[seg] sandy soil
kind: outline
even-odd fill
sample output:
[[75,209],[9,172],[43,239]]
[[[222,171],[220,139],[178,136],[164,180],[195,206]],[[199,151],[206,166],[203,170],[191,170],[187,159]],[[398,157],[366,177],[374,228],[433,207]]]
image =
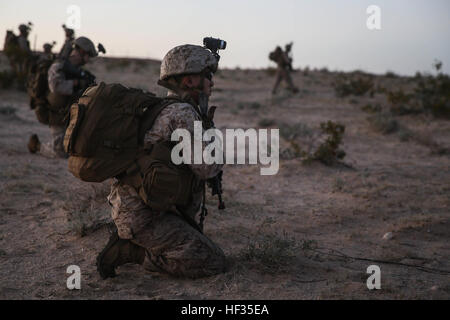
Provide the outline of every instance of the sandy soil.
[[[337,75],[333,73],[314,71],[305,76],[303,72],[293,73],[294,81],[302,91],[293,96],[282,91],[274,98],[269,94],[275,77],[265,70],[223,70],[217,75],[212,104],[217,105],[216,123],[219,128],[258,128],[262,120],[274,120],[274,127],[303,124],[317,132],[320,123],[329,120],[337,121],[347,126],[342,147],[347,154],[342,164],[329,167],[317,162],[305,166],[298,158],[281,160],[278,175],[261,177],[258,165],[227,165],[224,176],[224,199],[228,208],[224,211],[216,210],[216,199],[208,198],[210,213],[206,221],[205,233],[222,247],[230,261],[229,270],[224,274],[197,280],[178,279],[145,273],[140,266],[126,265],[118,269],[118,277],[102,281],[95,268],[95,258],[108,240],[111,219],[106,199],[110,183],[92,184],[80,182],[67,171],[67,161],[29,154],[26,147],[29,136],[36,132],[44,142],[50,137],[49,129],[38,122],[29,107],[26,93],[13,89],[0,91],[0,299],[432,299],[450,299],[450,184],[449,155],[435,153],[436,145],[450,148],[450,122],[422,115],[395,117],[402,129],[427,139],[403,139],[400,131],[387,135],[374,131],[366,119],[369,115],[360,108],[367,103],[386,105],[384,94],[336,99],[332,84]],[[99,81],[118,82],[164,94],[165,90],[156,86],[159,65],[157,61],[98,59],[87,67],[97,75]],[[373,263],[381,267],[381,290],[368,290],[366,268]],[[81,290],[67,290],[68,265],[79,265],[82,273]],[[380,76],[375,81],[387,88],[409,87],[414,83],[408,78],[387,78]],[[0,55],[2,70],[6,68],[5,58]],[[392,232],[392,239],[382,239],[387,232]],[[285,149],[289,144],[282,138],[281,145]]]

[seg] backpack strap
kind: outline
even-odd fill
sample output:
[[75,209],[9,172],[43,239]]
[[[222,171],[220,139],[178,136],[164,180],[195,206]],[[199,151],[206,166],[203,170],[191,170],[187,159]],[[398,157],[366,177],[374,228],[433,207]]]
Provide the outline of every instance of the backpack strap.
[[163,98],[160,103],[151,107],[144,111],[142,120],[140,124],[139,133],[139,142],[142,146],[145,135],[146,131],[150,129],[163,109],[172,104],[178,102],[182,102],[182,100],[176,97],[171,97],[167,98]]

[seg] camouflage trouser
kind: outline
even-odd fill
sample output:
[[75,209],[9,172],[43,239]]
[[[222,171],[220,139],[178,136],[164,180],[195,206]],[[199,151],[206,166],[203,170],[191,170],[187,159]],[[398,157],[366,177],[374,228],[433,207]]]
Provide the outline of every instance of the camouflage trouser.
[[217,274],[225,271],[225,256],[221,249],[208,238],[196,230],[177,214],[172,212],[157,212],[150,209],[141,199],[134,188],[116,181],[112,186],[108,199],[112,207],[112,217],[117,227],[119,236],[121,238],[130,240],[146,249],[146,254],[144,265],[147,270],[163,272],[176,276],[194,278]]
[[61,126],[50,126],[51,134],[51,141],[41,144],[40,151],[41,154],[47,157],[54,158],[58,157],[62,158],[66,158],[67,154],[65,153],[63,144],[65,132],[65,127]]
[[294,86],[289,70],[288,70],[284,68],[278,68],[277,70],[276,81],[273,88],[272,93],[276,93],[277,90],[279,85],[283,79],[285,80],[288,85],[288,87],[291,91],[296,92],[298,89]]

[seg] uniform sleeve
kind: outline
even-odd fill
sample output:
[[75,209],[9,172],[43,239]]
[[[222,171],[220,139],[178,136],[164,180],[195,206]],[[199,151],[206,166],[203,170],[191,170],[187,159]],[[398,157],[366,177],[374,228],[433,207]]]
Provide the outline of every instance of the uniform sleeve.
[[[201,179],[205,180],[214,177],[219,173],[223,166],[223,164],[193,164],[194,150],[193,135],[194,137],[194,121],[202,121],[196,113],[191,105],[184,103],[175,103],[165,108],[161,113],[160,113],[151,129],[146,132],[144,140],[144,147],[164,141],[170,141],[172,133],[177,129],[185,129],[189,131],[191,135],[191,164],[188,165],[194,173]],[[202,151],[209,143],[205,142],[202,142]],[[224,152],[221,150],[216,150],[216,152]]]
[[48,71],[48,83],[50,91],[53,93],[64,95],[72,95],[73,91],[74,81],[72,80],[66,80],[65,76],[62,70],[62,63],[55,63],[51,65]]

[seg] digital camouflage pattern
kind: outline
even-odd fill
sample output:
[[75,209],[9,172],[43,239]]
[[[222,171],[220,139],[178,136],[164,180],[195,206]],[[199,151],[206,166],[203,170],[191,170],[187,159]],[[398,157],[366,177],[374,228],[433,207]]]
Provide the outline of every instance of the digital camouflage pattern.
[[55,126],[50,126],[51,134],[51,140],[45,143],[41,144],[40,148],[39,153],[46,157],[53,158],[65,158],[66,154],[63,147],[63,142],[65,131],[65,127],[61,126]]
[[56,60],[50,67],[48,71],[48,81],[49,89],[52,93],[69,96],[73,94],[74,80],[67,79],[65,73],[63,72],[64,62],[61,60]]
[[217,59],[214,56],[209,50],[197,45],[182,45],[174,48],[169,51],[162,60],[160,72],[160,80],[165,80],[169,77],[178,75],[189,74],[196,74],[201,73],[204,69],[209,68],[214,72],[216,71],[218,63]]

